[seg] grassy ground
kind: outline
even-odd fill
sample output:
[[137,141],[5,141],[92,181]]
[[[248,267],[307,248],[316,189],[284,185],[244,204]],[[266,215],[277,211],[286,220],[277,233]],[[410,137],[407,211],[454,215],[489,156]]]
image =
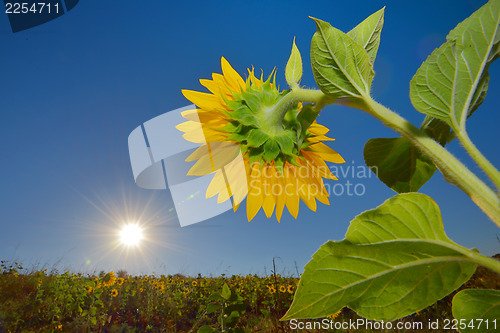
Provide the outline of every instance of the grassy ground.
[[[297,278],[271,275],[267,277],[249,276],[221,276],[216,278],[175,276],[129,276],[124,272],[102,273],[98,276],[86,276],[67,273],[49,272],[45,270],[27,273],[19,264],[2,262],[0,273],[0,333],[7,332],[197,332],[201,327],[201,332],[221,331],[223,327],[229,331],[240,332],[327,332],[336,330],[314,329],[314,321],[293,324],[279,321],[290,305],[298,282]],[[445,319],[452,319],[451,308],[452,294],[420,312],[399,320],[413,329],[399,331],[437,332],[428,328],[429,323],[439,320],[442,327]],[[479,288],[500,289],[500,276],[479,266],[473,278],[461,288]],[[333,318],[333,322],[350,322],[362,319],[350,310],[345,308]],[[344,332],[395,332],[395,329],[371,330],[363,326],[356,329],[348,328]],[[308,325],[309,329],[295,330],[300,325]],[[422,323],[423,330],[419,329],[418,323]],[[447,333],[453,330],[440,330]]]

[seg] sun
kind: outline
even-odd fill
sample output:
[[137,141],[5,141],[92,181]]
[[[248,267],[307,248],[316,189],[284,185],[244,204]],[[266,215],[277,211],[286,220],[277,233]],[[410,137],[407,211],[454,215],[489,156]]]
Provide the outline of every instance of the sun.
[[141,227],[139,225],[135,224],[128,224],[124,226],[123,227],[120,232],[120,239],[123,244],[129,246],[137,246],[143,238],[143,231]]

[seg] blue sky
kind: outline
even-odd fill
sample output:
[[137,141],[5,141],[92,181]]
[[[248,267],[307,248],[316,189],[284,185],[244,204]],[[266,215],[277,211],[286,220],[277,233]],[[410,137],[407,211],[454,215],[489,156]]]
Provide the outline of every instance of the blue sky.
[[[315,24],[308,16],[319,18],[346,32],[385,4],[386,11],[381,43],[375,67],[376,74],[372,90],[375,99],[418,125],[424,116],[414,110],[408,97],[409,81],[427,55],[443,42],[448,31],[486,2],[477,0],[407,1],[261,1],[164,2],[160,1],[120,2],[81,1],[71,12],[43,25],[13,35],[6,14],[0,14],[1,65],[4,83],[0,92],[2,127],[0,145],[3,157],[0,166],[2,178],[0,209],[0,259],[16,259],[28,265],[85,272],[125,269],[133,273],[173,273],[215,275],[226,274],[269,273],[275,257],[278,273],[297,274],[323,242],[342,239],[351,220],[362,211],[376,207],[395,193],[375,178],[346,177],[338,182],[362,185],[364,196],[333,196],[330,206],[319,205],[317,212],[311,212],[302,203],[297,221],[286,212],[281,223],[260,213],[248,223],[244,208],[235,213],[230,211],[202,223],[180,229],[169,192],[140,189],[133,181],[126,140],[132,130],[146,121],[168,111],[191,104],[181,95],[181,89],[203,90],[198,80],[220,71],[220,59],[223,55],[241,75],[252,65],[268,74],[276,65],[278,83],[285,88],[284,70],[294,35],[304,61],[303,85],[315,87],[309,57],[310,40],[315,31]],[[445,182],[441,174],[437,173],[420,191],[433,197],[441,207],[447,235],[457,243],[490,255],[500,252],[497,228],[459,189]],[[363,168],[362,152],[365,142],[371,138],[397,136],[377,120],[358,110],[328,105],[317,120],[330,128],[336,141],[330,145],[346,159],[346,167]],[[494,63],[490,69],[491,79],[487,99],[467,124],[470,137],[493,164],[500,166],[496,125],[500,119],[500,67]],[[146,227],[147,240],[138,249],[127,251],[115,246],[117,230],[126,220],[140,220]],[[454,141],[448,148],[476,172],[480,172]]]

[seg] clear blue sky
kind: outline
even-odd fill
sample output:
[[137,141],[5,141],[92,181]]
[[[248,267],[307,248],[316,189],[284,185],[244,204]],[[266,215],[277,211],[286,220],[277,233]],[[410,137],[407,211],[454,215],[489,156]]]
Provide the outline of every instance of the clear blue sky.
[[[302,84],[312,87],[314,82],[309,62],[310,41],[316,26],[307,16],[318,17],[347,32],[367,16],[386,5],[385,21],[372,91],[376,99],[418,125],[424,116],[414,110],[408,97],[409,81],[426,56],[443,42],[448,31],[487,1],[482,0],[362,1],[215,1],[192,2],[142,1],[81,1],[72,11],[44,25],[12,34],[6,14],[0,14],[1,65],[3,82],[0,92],[1,141],[0,259],[17,259],[27,264],[86,272],[123,269],[135,273],[234,274],[269,273],[275,256],[278,273],[299,273],[313,254],[326,240],[342,240],[351,219],[362,211],[376,207],[394,193],[374,177],[370,179],[348,176],[338,182],[363,185],[364,196],[333,196],[330,206],[319,205],[316,214],[302,204],[297,221],[286,212],[280,223],[260,212],[254,220],[247,222],[245,211],[227,212],[206,222],[184,228],[179,228],[169,191],[142,190],[134,183],[128,155],[127,140],[129,133],[140,124],[165,112],[190,104],[181,94],[181,89],[202,90],[198,78],[210,78],[212,72],[220,72],[220,59],[222,55],[242,74],[252,65],[268,74],[276,65],[280,86],[285,88],[284,71],[294,35],[305,65]],[[499,230],[459,189],[445,182],[441,174],[437,173],[420,191],[433,197],[441,207],[447,234],[454,241],[467,247],[475,247],[488,256],[500,251]],[[324,109],[318,120],[330,128],[335,141],[331,146],[345,158],[347,166],[363,167],[363,146],[369,138],[396,136],[377,120],[359,110],[330,106]],[[500,166],[499,142],[500,68],[497,62],[489,68],[492,77],[486,101],[468,123],[468,130],[473,141],[495,165]],[[127,218],[147,224],[148,241],[139,249],[126,253],[120,248],[113,250],[117,229]],[[456,141],[448,148],[477,171]]]

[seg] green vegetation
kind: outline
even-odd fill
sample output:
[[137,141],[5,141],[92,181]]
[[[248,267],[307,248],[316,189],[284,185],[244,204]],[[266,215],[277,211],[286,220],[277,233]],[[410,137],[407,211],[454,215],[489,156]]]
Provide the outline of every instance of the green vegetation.
[[[272,275],[265,277],[254,276],[187,277],[180,275],[170,276],[129,276],[124,272],[103,272],[97,276],[42,270],[28,272],[19,264],[2,261],[0,272],[0,332],[223,332],[291,332],[289,321],[279,321],[290,305],[298,283],[297,278]],[[451,309],[453,294],[420,312],[404,318],[400,321],[426,323],[430,320],[453,319]],[[480,266],[471,280],[461,287],[470,291],[476,289],[500,289],[500,276]],[[335,321],[355,320],[360,318],[354,311],[344,308],[335,317]],[[302,330],[302,332],[315,332],[318,330]]]

